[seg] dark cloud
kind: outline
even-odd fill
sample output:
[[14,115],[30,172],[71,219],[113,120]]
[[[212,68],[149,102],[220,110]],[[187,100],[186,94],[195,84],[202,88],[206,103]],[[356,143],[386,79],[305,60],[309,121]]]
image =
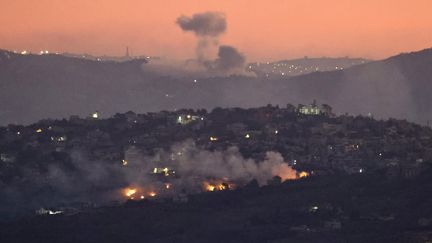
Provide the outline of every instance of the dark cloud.
[[190,31],[194,32],[198,36],[202,36],[216,37],[225,32],[227,24],[226,22],[226,18],[224,14],[219,12],[205,12],[203,13],[198,13],[191,16],[193,17],[185,16],[181,16],[177,19],[176,23],[180,26],[183,31]]

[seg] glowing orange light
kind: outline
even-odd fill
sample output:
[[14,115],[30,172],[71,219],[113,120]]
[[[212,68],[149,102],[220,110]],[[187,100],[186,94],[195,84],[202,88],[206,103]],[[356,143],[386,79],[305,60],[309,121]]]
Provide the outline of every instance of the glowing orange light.
[[309,173],[304,171],[303,171],[299,173],[298,172],[298,177],[301,178],[303,178],[309,176]]
[[213,191],[217,188],[213,185],[208,184],[206,187],[207,191]]
[[137,189],[133,188],[126,188],[124,192],[125,196],[130,197],[132,197],[137,191]]
[[232,189],[236,186],[232,183],[230,183],[226,180],[213,180],[210,182],[207,181],[203,182],[203,189],[206,191],[220,191]]

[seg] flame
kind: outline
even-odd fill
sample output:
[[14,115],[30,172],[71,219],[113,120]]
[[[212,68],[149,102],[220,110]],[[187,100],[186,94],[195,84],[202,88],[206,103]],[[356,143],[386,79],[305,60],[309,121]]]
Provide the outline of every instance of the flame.
[[125,196],[130,198],[133,199],[132,197],[137,191],[137,189],[135,188],[126,188],[124,192]]
[[211,191],[209,192],[216,191],[220,191],[233,189],[236,186],[233,184],[223,180],[213,180],[211,181],[204,181],[203,184],[203,189],[206,191]]
[[155,197],[157,196],[157,192],[153,189],[149,188],[135,187],[129,187],[124,189],[123,190],[123,195],[128,199],[134,200],[135,199],[139,199],[143,200],[144,199],[148,196],[149,197]]
[[165,183],[165,187],[166,189],[170,189],[171,188],[171,184],[169,183]]
[[217,188],[213,185],[209,184],[208,183],[205,187],[207,191],[213,191]]
[[305,171],[302,171],[298,173],[298,178],[302,178],[310,176],[309,175],[309,173]]

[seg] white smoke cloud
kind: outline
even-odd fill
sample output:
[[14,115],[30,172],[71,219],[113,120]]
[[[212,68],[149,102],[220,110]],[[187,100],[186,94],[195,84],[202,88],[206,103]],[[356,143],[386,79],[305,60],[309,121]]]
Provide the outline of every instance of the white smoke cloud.
[[[161,197],[172,197],[183,191],[190,194],[203,192],[205,182],[216,180],[222,182],[226,182],[239,187],[244,186],[255,178],[260,185],[264,185],[275,176],[279,176],[284,180],[297,178],[297,172],[289,166],[278,152],[267,152],[265,159],[261,161],[244,158],[237,147],[231,147],[223,151],[211,151],[198,147],[192,140],[174,144],[169,150],[162,150],[151,156],[144,154],[139,148],[131,147],[125,152],[125,158],[128,164],[123,166],[122,161],[114,162],[88,159],[85,151],[76,150],[71,152],[71,160],[67,164],[53,163],[45,169],[38,171],[31,167],[24,169],[24,176],[6,184],[0,184],[0,197],[5,199],[0,204],[0,215],[7,212],[58,206],[78,202],[90,202],[103,204],[113,200],[126,201],[123,189],[136,187],[139,192],[138,196],[143,195],[148,196],[150,192],[155,192]],[[153,173],[154,168],[166,168],[176,171],[168,176]],[[166,183],[170,184],[170,190],[165,189]]]
[[129,179],[130,185],[138,185],[145,186],[148,184],[157,183],[158,178],[151,174],[152,169],[159,167],[163,168],[166,167],[176,171],[176,177],[169,182],[173,184],[174,191],[183,190],[194,193],[202,191],[202,185],[204,181],[215,179],[223,179],[240,186],[244,185],[254,179],[256,179],[260,185],[264,185],[275,176],[280,176],[283,180],[296,178],[298,173],[286,163],[280,153],[274,152],[267,152],[265,160],[260,161],[244,158],[237,147],[231,147],[224,151],[211,151],[202,149],[198,147],[191,141],[184,141],[186,142],[176,144],[168,151],[161,151],[152,157],[147,157],[139,154],[134,147],[126,152],[126,157],[131,163],[131,170],[135,172]]

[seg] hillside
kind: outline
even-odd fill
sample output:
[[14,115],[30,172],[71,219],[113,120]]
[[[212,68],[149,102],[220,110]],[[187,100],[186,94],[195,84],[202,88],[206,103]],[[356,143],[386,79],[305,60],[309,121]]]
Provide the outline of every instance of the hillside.
[[432,100],[429,95],[432,91],[432,49],[427,49],[422,51],[399,55],[380,61],[373,62],[343,70],[330,72],[319,72],[293,78],[289,86],[280,84],[281,89],[278,94],[289,94],[293,100],[300,102],[308,102],[313,97],[325,103],[330,103],[338,112],[348,112],[352,114],[366,114],[370,113],[374,116],[379,118],[398,117],[425,124],[432,119]]
[[308,103],[315,99],[333,106],[336,113],[371,114],[378,118],[404,118],[424,124],[431,119],[432,100],[427,96],[432,90],[431,76],[432,48],[418,52],[398,55],[385,60],[372,62],[341,70],[326,72],[318,72],[296,77],[271,77],[267,78],[238,76],[220,77],[204,77],[194,73],[171,76],[167,73],[142,68],[143,59],[126,62],[101,62],[67,57],[59,55],[21,55],[10,52],[0,51],[0,124],[16,123],[21,124],[28,124],[44,118],[60,118],[75,115],[86,116],[97,109],[105,118],[119,112],[134,111],[139,113],[160,110],[173,110],[186,107],[190,108],[239,107],[251,107],[269,104]]
[[264,62],[252,63],[248,65],[248,70],[254,72],[259,76],[264,77],[278,77],[285,76],[290,77],[294,76],[303,75],[314,72],[319,71],[328,71],[341,70],[357,65],[363,64],[372,61],[367,59],[359,58],[351,58],[347,57],[333,58],[328,57],[314,58],[304,57],[304,58],[288,60],[282,60],[274,62]]

